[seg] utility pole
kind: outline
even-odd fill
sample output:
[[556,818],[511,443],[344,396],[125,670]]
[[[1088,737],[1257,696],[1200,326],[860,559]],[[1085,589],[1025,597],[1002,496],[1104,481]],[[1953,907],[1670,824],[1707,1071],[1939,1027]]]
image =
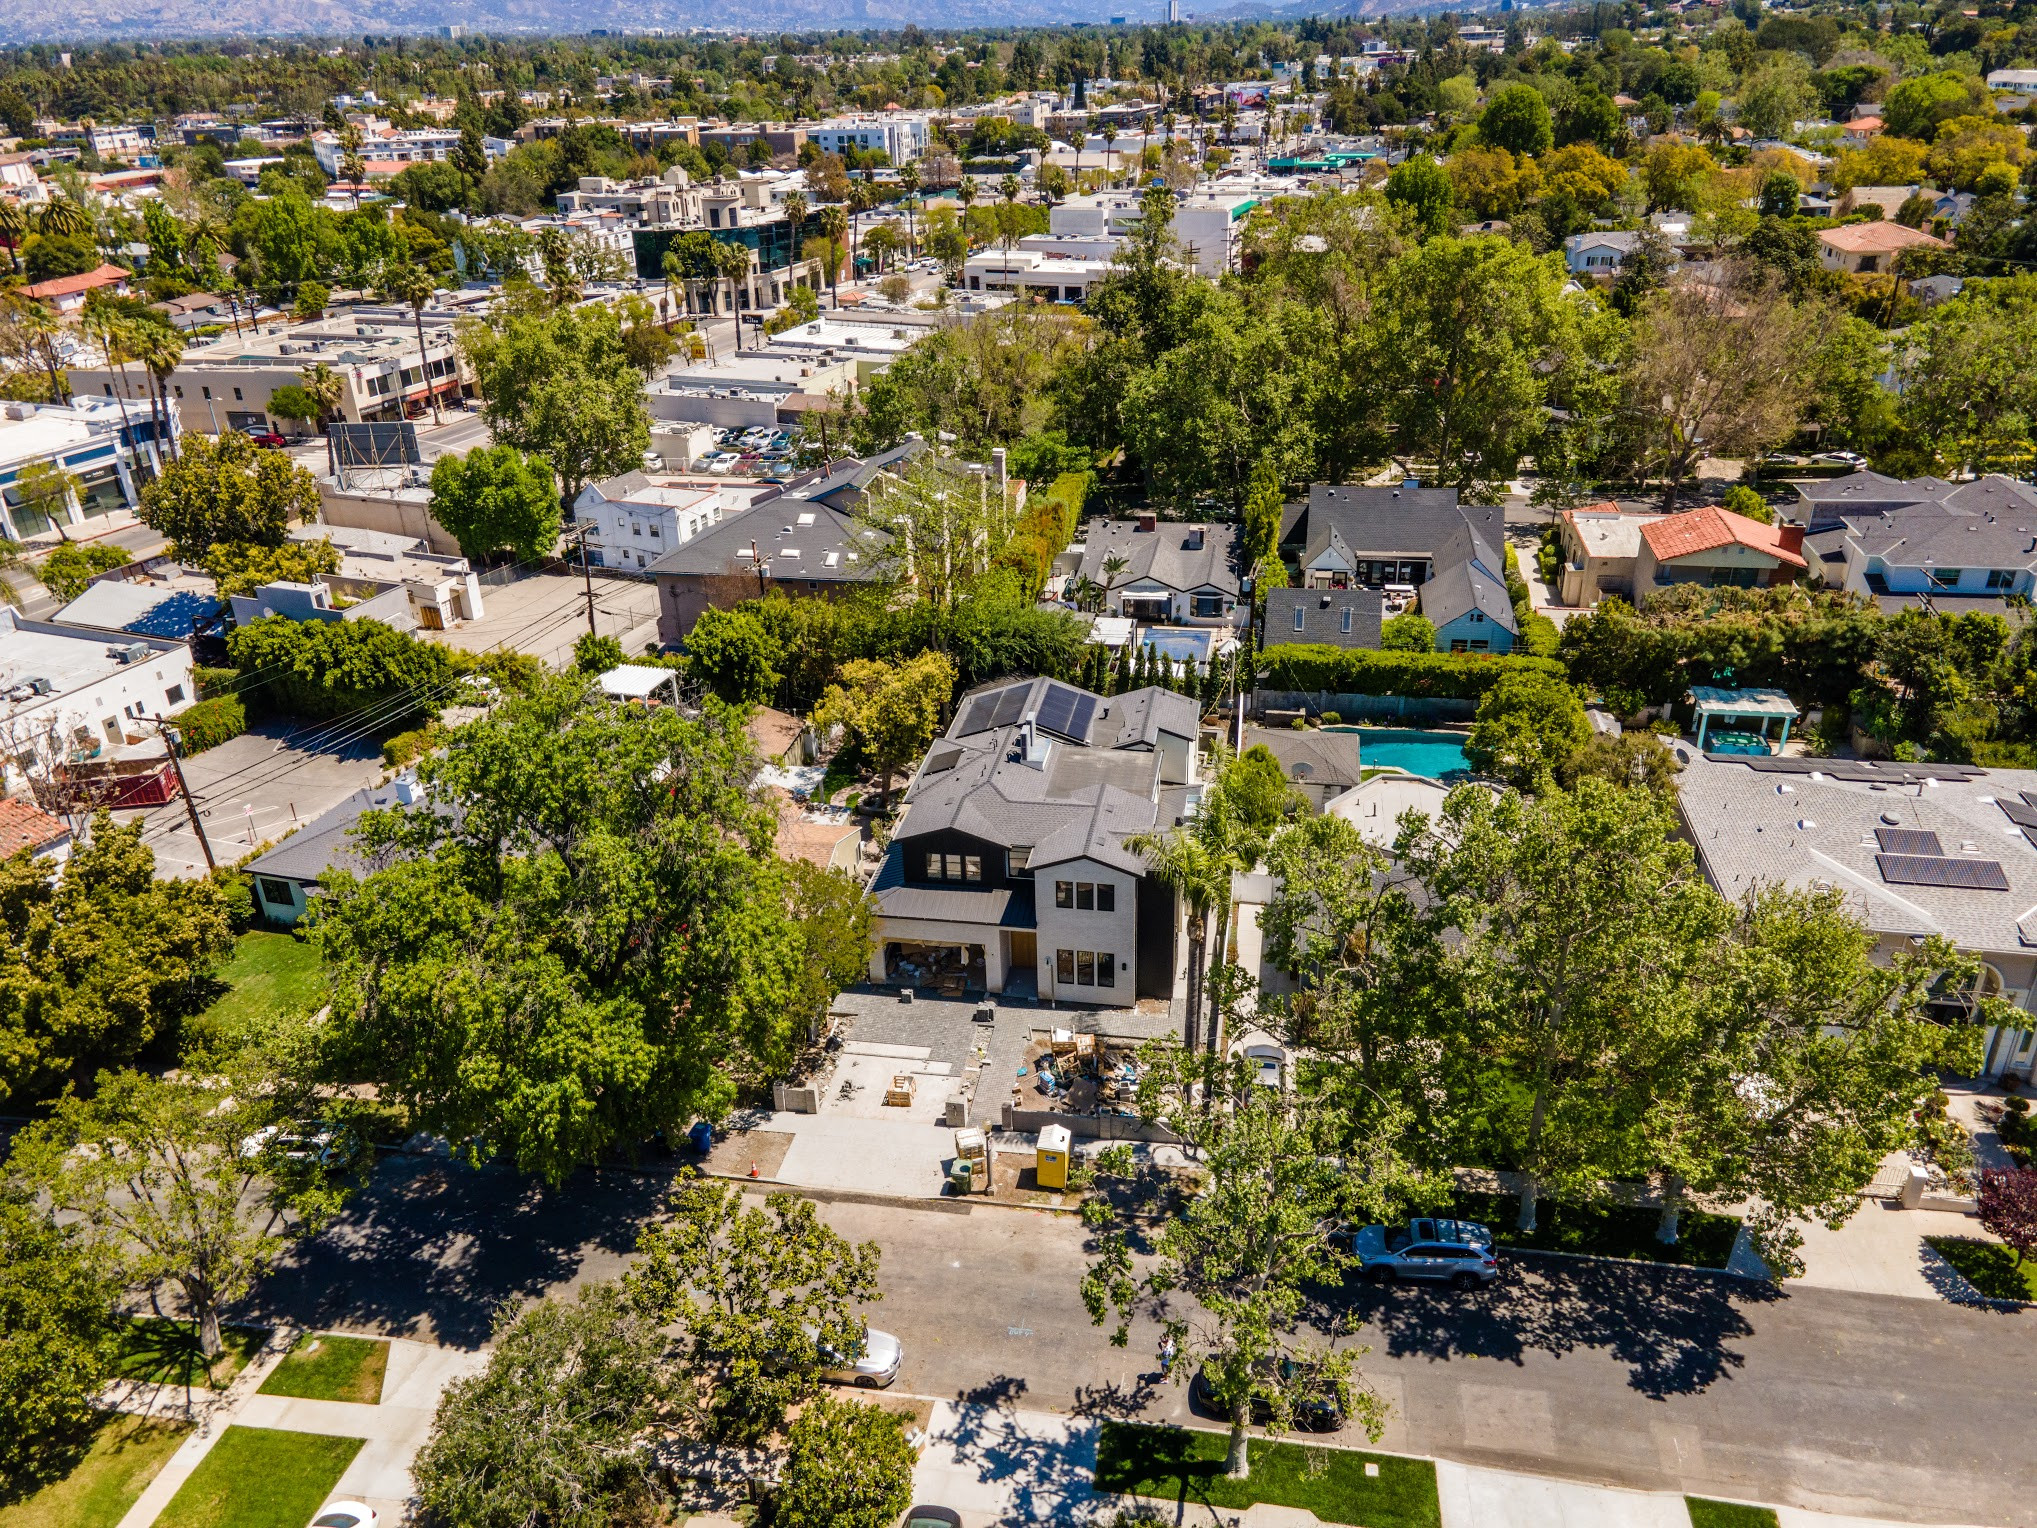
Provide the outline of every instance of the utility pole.
[[763,598],[767,594],[765,567],[757,543],[753,537],[751,544],[753,565],[755,569],[759,586],[759,597]]
[[211,848],[181,767],[176,735],[168,720],[161,717],[150,716],[142,718],[158,726],[160,734],[164,738],[180,793],[183,798],[192,829],[199,842],[209,871],[216,871],[217,867]]
[[579,528],[577,534],[582,565],[589,633],[590,637],[597,637],[595,606],[591,585],[591,574],[587,544],[587,536],[592,527],[592,522],[585,522]]

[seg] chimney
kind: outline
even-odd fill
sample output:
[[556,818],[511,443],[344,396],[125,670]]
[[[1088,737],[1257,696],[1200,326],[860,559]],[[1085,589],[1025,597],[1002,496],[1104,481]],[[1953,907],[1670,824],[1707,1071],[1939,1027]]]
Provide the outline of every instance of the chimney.
[[1136,521],[1137,529],[1142,532],[1152,532],[1156,530],[1157,522],[1157,517],[1155,513],[1148,511],[1139,514]]
[[1200,551],[1204,549],[1205,541],[1205,530],[1199,526],[1189,530],[1185,549],[1193,551]]

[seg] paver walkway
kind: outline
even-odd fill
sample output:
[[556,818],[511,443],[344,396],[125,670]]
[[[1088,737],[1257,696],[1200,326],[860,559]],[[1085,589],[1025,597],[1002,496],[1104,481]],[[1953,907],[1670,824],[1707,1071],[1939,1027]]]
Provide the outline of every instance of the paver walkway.
[[[122,1520],[118,1528],[148,1528],[229,1426],[238,1425],[365,1439],[365,1443],[335,1487],[333,1495],[366,1502],[387,1523],[400,1523],[407,1518],[413,1458],[427,1437],[440,1395],[450,1381],[484,1367],[487,1354],[392,1339],[380,1405],[260,1395],[260,1387],[292,1348],[299,1333],[280,1329],[229,1389],[190,1413],[199,1426],[165,1465]],[[146,1406],[139,1400],[121,1408],[159,1415],[176,1414],[160,1403]]]

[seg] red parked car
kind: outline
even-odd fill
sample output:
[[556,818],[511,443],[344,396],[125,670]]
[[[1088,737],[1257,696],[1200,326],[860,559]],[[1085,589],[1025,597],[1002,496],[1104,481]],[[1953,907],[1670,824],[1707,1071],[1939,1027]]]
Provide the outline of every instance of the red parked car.
[[273,431],[263,430],[249,430],[244,432],[250,440],[258,446],[274,449],[284,449],[289,444],[285,437]]

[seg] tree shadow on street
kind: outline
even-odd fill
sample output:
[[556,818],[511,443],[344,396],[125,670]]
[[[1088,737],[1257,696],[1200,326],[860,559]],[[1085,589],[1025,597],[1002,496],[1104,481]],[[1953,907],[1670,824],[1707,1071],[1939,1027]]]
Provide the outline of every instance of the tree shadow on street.
[[1747,1309],[1786,1297],[1772,1285],[1696,1271],[1608,1261],[1515,1255],[1507,1258],[1501,1280],[1486,1289],[1462,1293],[1437,1287],[1375,1286],[1356,1280],[1341,1289],[1316,1291],[1308,1320],[1324,1328],[1340,1321],[1352,1331],[1393,1357],[1473,1357],[1520,1363],[1531,1353],[1600,1352],[1629,1366],[1628,1386],[1653,1400],[1702,1392],[1745,1362],[1731,1344],[1754,1333]]
[[326,1230],[293,1249],[239,1313],[253,1319],[290,1321],[311,1328],[356,1328],[474,1349],[489,1339],[495,1312],[505,1304],[531,1300],[581,1274],[590,1256],[620,1257],[634,1251],[640,1227],[657,1213],[677,1169],[580,1171],[556,1190],[507,1168],[470,1166],[441,1157],[395,1156],[382,1159],[372,1177]]
[[1091,1514],[1096,1461],[1096,1423],[1089,1421],[1068,1422],[1043,1413],[1021,1418],[1017,1405],[1028,1389],[1022,1377],[999,1375],[956,1394],[954,1427],[935,1438],[931,1446],[944,1463],[970,1468],[980,1483],[1000,1487],[1006,1499],[998,1522],[1013,1524],[1086,1521]]

